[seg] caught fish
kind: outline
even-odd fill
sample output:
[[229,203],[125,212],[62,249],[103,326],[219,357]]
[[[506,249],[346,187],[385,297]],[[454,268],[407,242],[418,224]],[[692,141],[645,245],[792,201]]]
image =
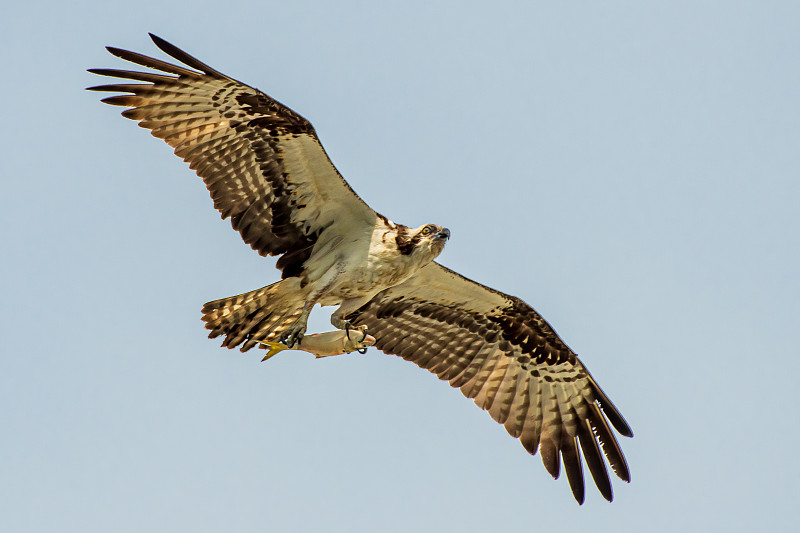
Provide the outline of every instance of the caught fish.
[[340,330],[304,335],[299,343],[290,348],[284,343],[258,340],[257,342],[268,346],[270,350],[261,361],[265,361],[284,350],[301,350],[312,354],[319,358],[358,351],[363,354],[367,348],[375,344],[377,339],[356,329],[351,331],[349,338],[347,332]]

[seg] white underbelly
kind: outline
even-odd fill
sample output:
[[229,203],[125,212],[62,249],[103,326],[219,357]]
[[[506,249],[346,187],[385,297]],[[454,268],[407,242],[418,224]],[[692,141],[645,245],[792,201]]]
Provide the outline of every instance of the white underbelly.
[[407,266],[401,263],[389,264],[371,264],[366,268],[362,266],[346,269],[337,278],[330,291],[331,295],[347,299],[376,294],[384,289],[401,283],[413,273]]
[[325,273],[319,280],[321,296],[319,301],[323,305],[336,305],[345,300],[357,298],[371,297],[383,290],[401,283],[410,277],[416,270],[413,264],[404,257],[394,254],[394,257],[371,257],[370,261],[364,262],[348,261],[344,256]]
[[407,279],[423,265],[409,255],[400,255],[395,247],[390,247],[378,240],[374,239],[370,242],[352,240],[348,242],[341,240],[329,242],[324,251],[316,256],[317,260],[307,266],[308,281],[314,286],[313,291],[319,294],[319,303],[323,305],[336,305],[348,299],[371,297],[383,290],[401,283]]

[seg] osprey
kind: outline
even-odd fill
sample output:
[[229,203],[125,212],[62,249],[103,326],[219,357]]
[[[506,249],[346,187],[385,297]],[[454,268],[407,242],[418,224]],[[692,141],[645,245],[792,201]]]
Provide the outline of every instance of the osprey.
[[378,349],[416,363],[456,387],[494,418],[533,455],[539,452],[547,472],[557,479],[562,461],[574,498],[584,502],[582,455],[601,494],[611,502],[612,490],[604,459],[620,479],[630,481],[629,469],[611,426],[626,437],[633,431],[572,350],[534,309],[519,299],[474,282],[435,262],[451,232],[435,223],[413,228],[395,223],[370,208],[349,186],[329,159],[309,121],[262,92],[221,73],[151,33],[155,45],[185,67],[113,47],[106,48],[115,56],[159,72],[89,69],[93,74],[143,82],[95,86],[89,90],[125,93],[103,99],[105,103],[130,108],[121,113],[166,141],[207,184],[214,206],[252,248],[263,256],[276,256],[282,280],[247,293],[206,303],[202,313],[211,338],[223,336],[223,346],[247,351],[255,346],[300,346],[309,314],[316,304],[339,306],[330,319],[335,327],[364,341],[368,331]]

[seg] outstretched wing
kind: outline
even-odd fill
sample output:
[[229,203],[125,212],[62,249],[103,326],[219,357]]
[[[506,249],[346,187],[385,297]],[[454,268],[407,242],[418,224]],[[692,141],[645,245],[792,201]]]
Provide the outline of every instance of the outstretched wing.
[[388,354],[396,354],[432,372],[461,391],[500,423],[533,455],[539,450],[546,469],[557,479],[562,461],[574,496],[582,504],[584,496],[582,455],[599,490],[607,500],[612,501],[612,490],[603,455],[617,476],[626,481],[630,480],[628,466],[608,422],[622,435],[632,436],[631,429],[574,353],[539,314],[521,300],[476,283],[436,263],[431,263],[405,282],[380,293],[367,304],[347,317],[354,324],[368,326],[368,332],[377,339],[376,347]]
[[122,113],[167,142],[203,179],[222,218],[229,218],[246,243],[262,255],[282,255],[277,264],[284,278],[298,274],[316,243],[374,226],[376,215],[354,192],[334,167],[321,145],[312,126],[306,119],[260,91],[224,75],[151,33],[151,38],[161,50],[189,67],[175,65],[129,51],[107,47],[113,55],[162,73],[90,68],[91,73],[141,82],[96,86],[89,90],[129,93],[103,99],[105,103],[131,108]]

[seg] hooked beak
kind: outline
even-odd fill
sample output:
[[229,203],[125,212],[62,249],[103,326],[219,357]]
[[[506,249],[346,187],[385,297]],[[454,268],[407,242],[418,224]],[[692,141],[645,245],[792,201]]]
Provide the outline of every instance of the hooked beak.
[[447,228],[442,228],[436,235],[437,240],[438,239],[445,240],[445,241],[449,239],[450,237],[450,230]]

